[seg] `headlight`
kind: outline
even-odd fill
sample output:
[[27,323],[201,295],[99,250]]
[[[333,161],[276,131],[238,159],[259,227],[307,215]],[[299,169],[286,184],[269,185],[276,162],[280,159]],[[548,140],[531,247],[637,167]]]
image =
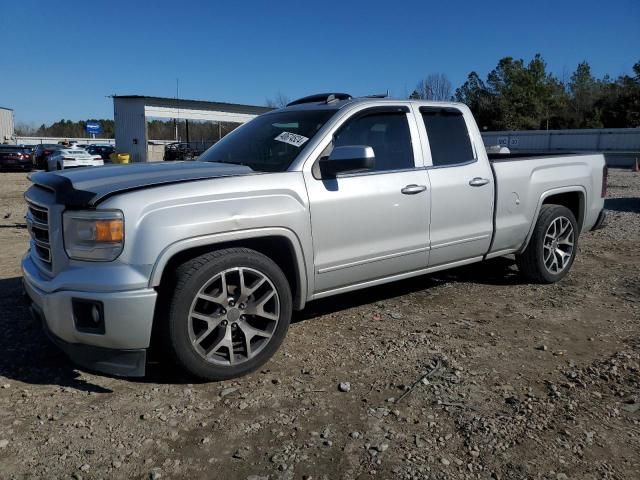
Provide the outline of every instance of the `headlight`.
[[116,259],[122,251],[124,243],[124,217],[122,212],[117,210],[98,211],[68,211],[63,214],[63,226],[65,250],[70,258],[78,260],[103,261],[111,261]]

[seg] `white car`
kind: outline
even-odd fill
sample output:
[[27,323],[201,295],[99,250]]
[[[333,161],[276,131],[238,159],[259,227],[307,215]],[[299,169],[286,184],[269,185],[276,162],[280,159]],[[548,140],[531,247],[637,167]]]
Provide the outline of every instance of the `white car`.
[[79,167],[91,167],[104,165],[104,162],[100,155],[94,155],[90,154],[85,150],[81,148],[74,148],[70,147],[57,150],[47,158],[47,171],[61,170]]

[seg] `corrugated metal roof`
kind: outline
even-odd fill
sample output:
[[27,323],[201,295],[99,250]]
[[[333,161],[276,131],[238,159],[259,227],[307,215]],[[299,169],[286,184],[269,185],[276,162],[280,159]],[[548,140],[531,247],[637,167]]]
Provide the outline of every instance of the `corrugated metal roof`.
[[206,101],[202,100],[180,99],[166,97],[162,97],[138,95],[111,95],[115,99],[143,99],[147,105],[195,109],[204,110],[221,110],[236,113],[259,114],[273,110],[273,108],[252,105],[238,104],[223,102]]

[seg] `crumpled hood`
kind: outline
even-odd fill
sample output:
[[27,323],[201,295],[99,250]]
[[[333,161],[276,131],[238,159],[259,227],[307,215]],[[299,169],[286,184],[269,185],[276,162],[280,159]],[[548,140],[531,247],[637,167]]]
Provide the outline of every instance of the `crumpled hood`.
[[230,176],[246,175],[254,172],[251,168],[245,166],[208,162],[189,161],[185,162],[160,162],[123,165],[109,165],[102,167],[91,167],[58,172],[38,172],[30,176],[31,181],[38,186],[53,191],[56,197],[56,202],[69,206],[78,207],[94,206],[103,199],[114,194],[147,187]]

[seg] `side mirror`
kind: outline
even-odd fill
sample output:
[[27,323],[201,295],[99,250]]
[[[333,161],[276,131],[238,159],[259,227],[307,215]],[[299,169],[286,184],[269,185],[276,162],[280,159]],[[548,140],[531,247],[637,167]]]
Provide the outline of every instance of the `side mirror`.
[[348,173],[375,169],[375,154],[372,146],[360,145],[354,145],[352,146],[345,146],[335,147],[332,151],[329,157],[322,158],[319,163],[321,174],[323,178],[327,177],[332,178],[341,173]]

